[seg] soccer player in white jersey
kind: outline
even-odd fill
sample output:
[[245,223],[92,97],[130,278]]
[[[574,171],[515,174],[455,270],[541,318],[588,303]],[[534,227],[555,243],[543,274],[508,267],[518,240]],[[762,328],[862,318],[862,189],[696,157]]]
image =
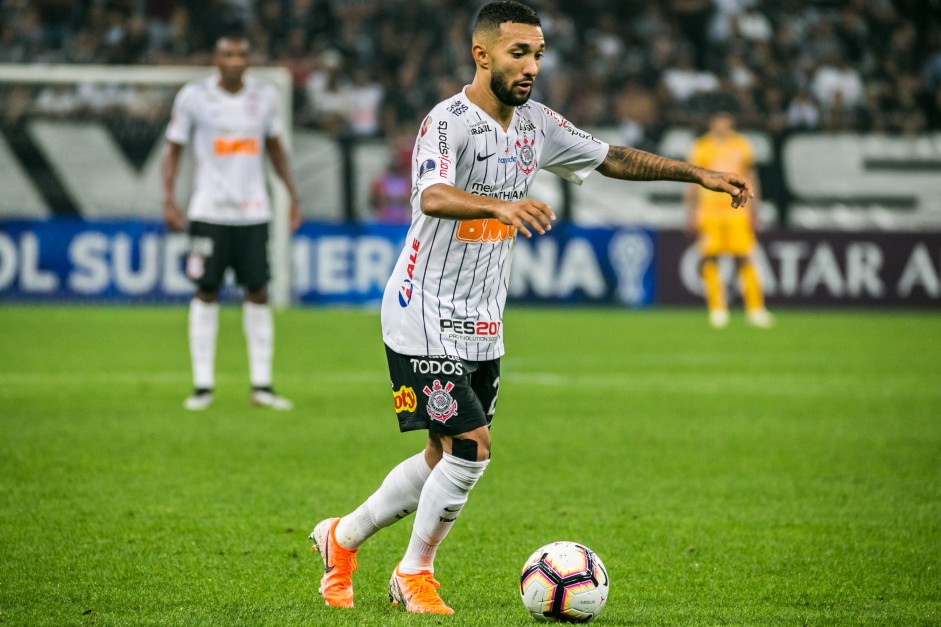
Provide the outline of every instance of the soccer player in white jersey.
[[467,502],[468,495],[488,465],[491,447],[490,423],[493,418],[500,381],[500,358],[503,353],[503,314],[513,242],[518,233],[528,237],[548,231],[555,216],[551,207],[527,196],[537,170],[543,168],[579,184],[593,171],[623,180],[681,180],[730,194],[733,207],[743,205],[753,192],[743,176],[711,171],[627,147],[611,146],[572,126],[563,116],[530,99],[545,47],[538,15],[517,2],[491,2],[480,9],[473,33],[472,55],[477,67],[473,83],[432,109],[421,125],[413,153],[412,220],[403,250],[385,291],[382,307],[382,329],[391,377],[394,410],[401,430],[428,429],[426,449],[396,465],[374,493],[349,515],[320,521],[310,536],[326,567],[319,589],[328,606],[352,607],[356,551],[373,533],[415,512],[411,538],[402,560],[394,567],[389,586],[390,601],[414,613],[453,614],[453,610],[441,600],[434,574],[434,555]]
[[[224,36],[216,42],[214,59],[218,75],[187,84],[177,94],[167,132],[163,166],[164,219],[169,230],[189,230],[189,247],[185,271],[196,287],[189,311],[189,334],[194,391],[183,403],[190,410],[204,410],[212,403],[215,374],[214,365],[219,313],[218,294],[227,268],[233,268],[237,282],[244,288],[243,325],[249,356],[251,391],[250,401],[255,405],[287,410],[293,404],[272,389],[272,366],[274,337],[272,313],[268,304],[269,268],[267,254],[268,224],[273,216],[266,188],[264,160],[266,154],[290,194],[290,223],[293,230],[300,225],[301,215],[287,154],[279,138],[283,131],[275,87],[245,76],[248,65],[249,41],[241,36]],[[191,141],[196,163],[194,186],[186,216],[175,200],[175,186],[183,149]]]

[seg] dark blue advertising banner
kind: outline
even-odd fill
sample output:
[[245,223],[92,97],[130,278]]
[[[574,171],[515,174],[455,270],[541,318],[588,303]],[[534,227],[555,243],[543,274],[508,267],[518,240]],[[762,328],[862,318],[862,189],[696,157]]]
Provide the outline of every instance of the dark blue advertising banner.
[[45,220],[0,222],[0,299],[28,301],[107,301],[111,300],[151,302],[188,300],[194,290],[183,270],[187,241],[183,234],[167,234],[162,223],[155,221],[86,221],[77,219]]
[[[167,233],[160,221],[93,221],[54,219],[0,221],[0,300],[29,302],[100,301],[155,303],[186,302],[193,292],[185,273],[186,235]],[[607,303],[642,306],[654,303],[656,238],[652,232],[640,229],[585,228],[560,224],[545,236],[516,239],[509,289],[510,300],[533,303]],[[405,239],[406,227],[386,225],[305,223],[291,240],[291,288],[294,301],[303,304],[377,304]]]

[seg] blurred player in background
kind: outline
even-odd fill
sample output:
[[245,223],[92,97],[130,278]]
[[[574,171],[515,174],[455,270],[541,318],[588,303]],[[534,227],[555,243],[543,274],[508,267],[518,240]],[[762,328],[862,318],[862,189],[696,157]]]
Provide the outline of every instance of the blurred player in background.
[[531,9],[515,2],[492,2],[480,9],[473,33],[472,54],[477,69],[472,84],[435,106],[421,125],[412,155],[412,220],[405,245],[386,287],[381,315],[395,411],[401,431],[428,430],[426,448],[395,467],[371,496],[349,515],[320,521],[310,536],[326,567],[319,589],[328,606],[353,607],[352,579],[358,547],[376,532],[415,512],[410,542],[389,583],[389,600],[413,613],[454,614],[438,595],[434,567],[435,552],[461,513],[470,492],[487,468],[491,452],[490,430],[500,384],[500,359],[504,352],[503,321],[512,249],[518,231],[527,237],[548,231],[556,215],[548,205],[526,197],[540,167],[579,184],[596,169],[607,177],[626,180],[671,180],[693,182],[731,194],[733,206],[744,204],[752,192],[745,177],[708,170],[627,147],[611,146],[572,126],[563,116],[538,103],[529,101],[546,47],[539,19]]
[[[186,84],[177,95],[167,131],[162,180],[165,223],[171,231],[189,230],[189,248],[185,272],[197,287],[189,310],[189,338],[195,392],[183,402],[189,410],[205,410],[213,401],[214,365],[219,313],[218,295],[227,268],[233,268],[237,282],[244,288],[243,325],[248,350],[252,404],[283,410],[291,409],[293,403],[275,393],[272,387],[272,367],[274,336],[272,313],[268,301],[269,264],[267,254],[268,226],[273,214],[266,189],[265,154],[290,195],[290,223],[293,231],[300,225],[301,215],[287,154],[279,139],[283,131],[275,88],[244,75],[248,65],[249,41],[243,36],[223,36],[217,41],[213,58],[219,75]],[[195,182],[186,218],[175,199],[175,188],[183,148],[191,139],[196,163]]]
[[407,144],[401,140],[390,142],[390,157],[387,169],[373,180],[370,186],[370,202],[373,212],[373,218],[378,224],[397,225],[406,225],[410,223],[412,210],[411,203],[411,156],[412,140],[408,137]]
[[[756,242],[755,231],[757,223],[756,209],[758,201],[753,201],[748,211],[730,207],[726,194],[717,193],[692,184],[686,189],[685,198],[688,211],[687,230],[697,235],[701,262],[701,271],[710,324],[716,328],[723,328],[729,324],[729,314],[724,284],[721,278],[718,262],[720,256],[731,256],[736,264],[748,322],[755,326],[767,328],[773,325],[773,318],[765,308],[760,278],[753,257]],[[708,131],[694,142],[689,158],[690,163],[704,168],[733,172],[748,179],[757,193],[760,188],[751,145],[747,137],[735,131],[735,119],[729,112],[719,112],[710,117]]]

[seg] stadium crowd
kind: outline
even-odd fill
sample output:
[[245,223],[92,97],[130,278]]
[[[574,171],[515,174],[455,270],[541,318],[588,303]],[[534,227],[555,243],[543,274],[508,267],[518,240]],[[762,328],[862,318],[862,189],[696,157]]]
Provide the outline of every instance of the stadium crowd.
[[[762,129],[776,136],[802,129],[873,131],[906,134],[941,129],[941,0],[616,0],[529,0],[541,14],[548,45],[535,98],[566,113],[578,126],[619,126],[624,144],[651,147],[664,127],[679,124],[700,126],[712,110],[735,111],[741,126]],[[215,38],[235,26],[247,30],[254,44],[254,64],[281,64],[293,74],[295,121],[338,135],[366,136],[410,134],[430,106],[456,91],[472,77],[468,26],[480,2],[461,0],[0,0],[0,63],[209,64]],[[80,97],[60,88],[44,90],[31,106],[53,112],[82,106]]]

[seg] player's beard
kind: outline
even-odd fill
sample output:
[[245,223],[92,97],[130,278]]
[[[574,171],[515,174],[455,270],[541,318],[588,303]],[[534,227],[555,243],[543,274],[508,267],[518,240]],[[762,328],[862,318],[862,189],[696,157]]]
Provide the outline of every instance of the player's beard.
[[[499,101],[508,106],[514,107],[524,104],[529,100],[533,90],[532,85],[525,95],[521,96],[514,95],[513,90],[515,84],[511,83],[502,72],[494,69],[491,74],[491,81],[490,86],[492,91]],[[534,81],[529,81],[534,84]]]

